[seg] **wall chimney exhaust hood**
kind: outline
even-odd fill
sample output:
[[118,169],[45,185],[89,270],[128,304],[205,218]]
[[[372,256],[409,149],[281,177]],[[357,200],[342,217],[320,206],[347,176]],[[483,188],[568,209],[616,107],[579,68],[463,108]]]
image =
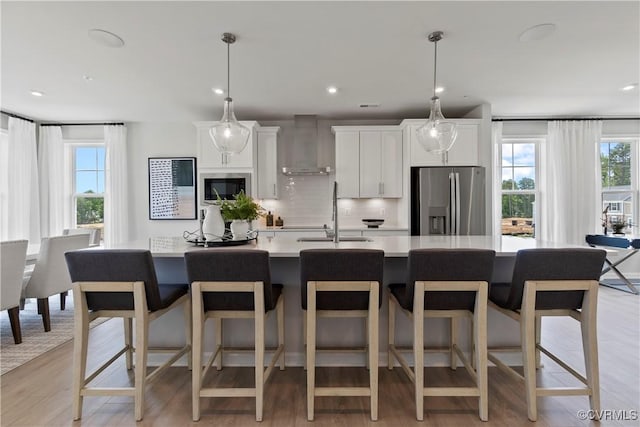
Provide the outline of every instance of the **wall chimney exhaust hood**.
[[327,166],[319,166],[317,161],[318,155],[318,140],[317,117],[314,115],[294,115],[294,121],[295,125],[293,135],[293,143],[290,147],[291,157],[290,164],[282,168],[282,174],[289,176],[298,176],[302,175],[321,176],[329,175],[331,172],[331,167]]

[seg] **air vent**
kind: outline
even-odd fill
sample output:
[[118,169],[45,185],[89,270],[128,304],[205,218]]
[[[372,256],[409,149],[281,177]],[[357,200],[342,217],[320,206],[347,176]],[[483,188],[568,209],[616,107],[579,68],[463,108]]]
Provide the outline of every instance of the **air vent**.
[[380,103],[362,103],[358,105],[360,106],[358,107],[363,108],[375,108],[380,107]]

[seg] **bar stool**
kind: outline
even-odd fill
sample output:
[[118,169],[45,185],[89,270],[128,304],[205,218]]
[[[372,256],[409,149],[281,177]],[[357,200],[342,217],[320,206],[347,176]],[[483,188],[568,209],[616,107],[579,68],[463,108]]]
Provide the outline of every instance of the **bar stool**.
[[[378,250],[353,249],[316,249],[300,251],[300,263],[302,306],[304,313],[307,377],[307,419],[311,422],[314,418],[314,396],[370,396],[371,419],[375,421],[378,417],[378,311],[381,303],[380,292],[383,276],[384,251]],[[356,317],[365,318],[367,323],[367,344],[370,387],[315,387],[315,352],[324,350],[316,347],[316,317]]]
[[[416,417],[420,422],[424,417],[424,396],[479,396],[479,416],[482,421],[488,421],[487,342],[487,293],[493,270],[495,252],[491,250],[463,249],[418,249],[409,251],[408,260],[408,282],[404,284],[391,284],[389,298],[389,338],[388,369],[392,370],[396,358],[415,387]],[[476,387],[424,387],[424,318],[449,318],[451,327],[449,352],[451,369],[456,370],[458,357],[474,381]],[[413,323],[413,337],[414,371],[412,372],[408,364],[395,344],[395,313],[397,306]],[[475,369],[459,348],[457,342],[459,318],[469,319],[473,326],[473,337],[471,345],[471,355],[475,362]]]
[[[187,284],[171,285],[158,284],[151,253],[147,250],[90,250],[66,252],[65,256],[70,276],[73,283],[74,317],[73,414],[74,420],[81,419],[83,396],[134,396],[135,417],[138,422],[143,419],[145,386],[191,349],[191,320],[190,302]],[[149,323],[181,304],[183,306],[186,332],[186,345],[175,352],[170,359],[147,375],[147,354],[154,351],[148,348]],[[125,346],[108,361],[86,378],[86,371],[89,331],[89,322],[100,317],[119,317],[124,319]],[[125,354],[127,370],[132,369],[132,359],[135,351],[134,386],[117,388],[88,387],[89,383],[123,354]],[[135,319],[135,348],[132,339],[132,319]],[[157,349],[163,353],[169,349]]]
[[[596,418],[600,410],[599,379],[596,326],[597,295],[599,278],[606,256],[606,251],[594,249],[530,249],[518,251],[511,283],[492,283],[489,295],[489,306],[520,323],[524,377],[490,353],[488,357],[497,367],[525,383],[528,417],[532,421],[537,421],[537,396],[564,396],[589,395],[591,408]],[[569,316],[580,322],[586,371],[586,378],[572,368],[541,345],[541,320],[542,316]],[[550,388],[538,387],[536,383],[536,366],[539,361],[540,352],[544,353],[584,384],[586,388]]]
[[[188,277],[192,286],[193,312],[193,329],[192,414],[194,422],[200,420],[200,397],[256,397],[256,421],[262,421],[264,386],[278,360],[281,371],[285,369],[284,352],[284,295],[282,295],[282,285],[271,283],[269,256],[268,251],[254,250],[211,250],[185,252],[185,259]],[[223,319],[231,318],[254,319],[255,329],[255,348],[250,350],[255,353],[255,388],[206,388],[201,385],[214,361],[218,370],[222,369],[223,353],[230,349],[224,347],[223,338]],[[266,370],[264,368],[265,342],[265,321],[274,310],[276,314],[278,342],[272,358]],[[215,331],[216,347],[215,351],[203,367],[202,360],[204,325],[207,318],[215,318]]]

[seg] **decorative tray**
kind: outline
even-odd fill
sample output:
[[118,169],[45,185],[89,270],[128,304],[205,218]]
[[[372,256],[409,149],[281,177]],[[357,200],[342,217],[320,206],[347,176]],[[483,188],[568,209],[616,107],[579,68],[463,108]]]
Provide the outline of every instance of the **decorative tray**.
[[225,233],[225,235],[220,238],[216,238],[207,240],[189,236],[184,239],[189,243],[194,244],[198,246],[209,247],[232,246],[244,245],[257,240],[258,235],[258,231],[251,231],[244,237],[240,238],[236,238],[230,233]]

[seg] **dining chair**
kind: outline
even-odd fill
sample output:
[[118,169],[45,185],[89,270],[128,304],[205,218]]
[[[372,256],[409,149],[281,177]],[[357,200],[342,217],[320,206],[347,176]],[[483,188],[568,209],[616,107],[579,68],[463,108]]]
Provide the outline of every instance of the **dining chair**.
[[5,241],[0,243],[0,263],[1,267],[0,282],[1,289],[0,296],[0,310],[8,310],[9,319],[15,344],[21,344],[22,338],[19,314],[22,285],[22,279],[26,261],[26,256],[28,240],[16,240],[14,241]]
[[[605,250],[581,248],[553,249],[526,249],[517,252],[511,283],[492,283],[489,292],[489,307],[520,323],[520,335],[524,372],[524,376],[508,366],[491,352],[500,348],[491,348],[487,358],[498,367],[512,377],[524,382],[529,421],[537,421],[537,397],[548,396],[567,396],[588,395],[592,414],[597,418],[600,411],[600,396],[597,339],[597,302],[598,282],[606,255]],[[543,316],[569,316],[580,323],[586,378],[542,345],[541,329]],[[585,385],[585,387],[542,387],[537,383],[536,368],[540,366],[540,353],[543,353]]]
[[[67,252],[65,256],[73,286],[75,326],[74,331],[74,353],[72,382],[73,420],[81,419],[84,396],[133,396],[136,422],[142,420],[144,414],[145,388],[162,372],[186,353],[189,367],[191,359],[189,353],[191,349],[191,308],[188,284],[159,284],[152,256],[149,250],[88,250]],[[124,322],[124,347],[90,375],[86,377],[89,334],[89,322],[100,317],[113,318],[122,318]],[[178,348],[148,348],[149,323],[180,306],[184,311],[185,345]],[[127,371],[134,368],[134,387],[91,387],[90,383],[124,353]],[[153,352],[169,353],[168,360],[147,374],[147,355]],[[133,338],[133,319],[135,319],[135,346]]]
[[[413,384],[416,407],[416,417],[420,422],[424,417],[424,396],[478,396],[479,419],[488,421],[487,330],[487,301],[488,287],[492,277],[495,255],[494,250],[466,249],[416,249],[409,251],[407,266],[407,283],[389,284],[389,338],[388,369],[392,370],[397,359]],[[450,368],[456,370],[459,358],[475,385],[468,387],[425,387],[424,359],[425,355],[424,340],[425,318],[444,318],[450,320],[450,340],[448,348]],[[413,327],[413,348],[414,370],[410,370],[409,365],[402,354],[403,349],[395,346],[395,314],[397,309],[411,320]],[[472,357],[468,359],[457,344],[459,320],[469,320],[473,330],[469,353]]]
[[25,273],[23,280],[23,298],[37,298],[38,312],[42,317],[45,332],[51,331],[49,304],[49,297],[61,293],[61,310],[65,309],[65,296],[72,286],[64,256],[65,252],[78,249],[87,248],[89,244],[89,233],[81,234],[43,238],[41,241],[40,250],[33,270]]
[[[214,250],[185,252],[185,259],[188,277],[191,284],[193,305],[192,396],[192,414],[194,422],[200,420],[200,397],[255,397],[256,421],[262,421],[263,413],[264,385],[269,378],[277,361],[281,370],[285,369],[284,352],[284,299],[282,284],[272,284],[269,256],[269,252],[258,250]],[[234,351],[224,346],[223,332],[224,328],[223,319],[252,319],[254,324],[254,345],[252,350],[255,356],[255,387],[245,388],[231,387],[227,388],[211,387],[203,387],[203,383],[212,364],[216,362],[216,369],[221,370],[223,366],[223,354]],[[276,316],[277,330],[277,343],[268,367],[264,370],[265,342],[265,322],[274,311]],[[204,366],[202,362],[203,338],[205,323],[208,318],[213,318],[215,322],[215,350]]]

